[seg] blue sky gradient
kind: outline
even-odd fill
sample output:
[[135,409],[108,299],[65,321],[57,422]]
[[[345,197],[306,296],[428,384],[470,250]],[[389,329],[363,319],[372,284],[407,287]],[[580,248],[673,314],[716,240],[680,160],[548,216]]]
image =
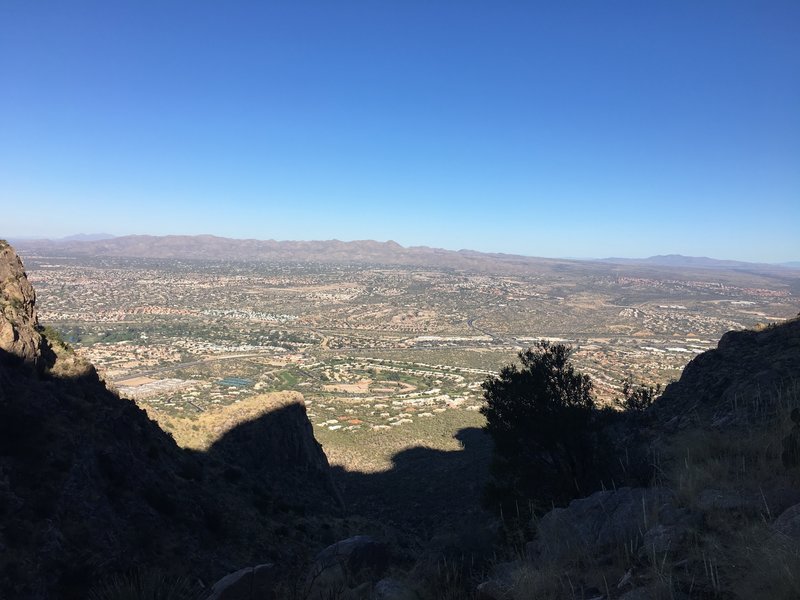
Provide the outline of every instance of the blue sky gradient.
[[404,245],[425,245],[549,256],[641,256],[670,253],[775,262],[800,259],[800,2],[651,2],[297,1],[287,2],[34,2],[5,0],[0,8],[0,236],[61,236],[81,232],[210,234],[267,239],[393,239]]

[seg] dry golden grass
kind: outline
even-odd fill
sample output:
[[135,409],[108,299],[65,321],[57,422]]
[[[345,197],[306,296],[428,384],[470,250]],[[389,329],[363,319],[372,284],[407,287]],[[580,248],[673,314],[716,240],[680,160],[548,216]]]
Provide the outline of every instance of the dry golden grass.
[[[670,562],[685,560],[703,565],[701,584],[721,596],[748,599],[787,599],[800,597],[800,548],[796,543],[777,534],[769,525],[782,509],[770,500],[772,490],[791,490],[800,488],[800,468],[784,468],[781,460],[782,440],[793,427],[788,414],[800,402],[796,385],[790,385],[766,400],[775,413],[773,417],[764,419],[750,427],[739,426],[732,430],[692,429],[674,437],[665,457],[662,483],[675,490],[679,502],[692,511],[703,515],[703,524],[690,547],[684,548],[681,556],[670,557]],[[703,493],[711,491],[723,500],[720,506],[703,500]]]
[[254,420],[267,413],[272,412],[288,405],[298,403],[304,405],[303,395],[297,392],[285,391],[254,396],[226,406],[216,407],[193,417],[184,418],[167,415],[143,401],[139,403],[151,419],[155,420],[161,427],[170,433],[181,447],[204,451],[227,432],[242,423]]

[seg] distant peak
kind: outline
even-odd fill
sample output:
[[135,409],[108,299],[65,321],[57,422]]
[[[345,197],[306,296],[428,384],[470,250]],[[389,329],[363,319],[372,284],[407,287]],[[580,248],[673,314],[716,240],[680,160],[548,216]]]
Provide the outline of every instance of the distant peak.
[[104,233],[92,233],[90,234],[81,233],[72,235],[61,238],[60,241],[98,241],[112,239],[116,236],[110,234]]

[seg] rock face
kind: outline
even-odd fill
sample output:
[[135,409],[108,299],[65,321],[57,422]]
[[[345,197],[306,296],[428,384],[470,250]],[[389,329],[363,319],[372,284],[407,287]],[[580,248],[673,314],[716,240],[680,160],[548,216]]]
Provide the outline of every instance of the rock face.
[[268,563],[241,569],[222,578],[212,587],[211,594],[206,600],[277,600],[274,589],[277,568],[274,564]]
[[419,600],[418,595],[404,583],[392,578],[386,578],[377,582],[374,588],[374,600]]
[[539,553],[558,560],[565,557],[586,555],[597,556],[607,551],[626,545],[638,546],[641,542],[665,546],[688,530],[687,516],[674,507],[672,493],[660,488],[619,488],[621,489],[597,492],[588,497],[572,501],[568,507],[554,509],[541,518],[538,528]]
[[313,600],[325,600],[335,593],[343,593],[351,584],[363,582],[368,579],[376,579],[385,572],[389,564],[389,553],[386,545],[369,536],[360,535],[343,540],[326,548],[318,554],[307,575],[308,599]]
[[774,522],[772,526],[775,531],[789,539],[796,544],[800,544],[800,504],[797,504],[785,510]]
[[678,382],[668,385],[664,393],[652,407],[652,411],[659,420],[666,421],[671,419],[674,426],[688,425],[690,418],[701,420],[698,424],[723,428],[739,423],[746,425],[767,416],[763,413],[779,404],[768,400],[785,393],[785,389],[795,381],[800,370],[800,317],[778,325],[765,328],[759,331],[732,331],[722,335],[717,348],[699,355],[686,366]]
[[36,364],[41,356],[41,337],[37,330],[38,324],[35,306],[35,293],[26,276],[22,262],[12,247],[0,239],[0,349],[28,364]]

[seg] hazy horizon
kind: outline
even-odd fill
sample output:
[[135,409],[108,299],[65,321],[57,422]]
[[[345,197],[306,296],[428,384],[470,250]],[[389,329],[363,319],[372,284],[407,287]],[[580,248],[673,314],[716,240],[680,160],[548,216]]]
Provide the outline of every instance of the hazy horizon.
[[[683,254],[679,252],[668,252],[656,255],[640,256],[605,256],[541,255],[522,254],[502,251],[480,251],[473,248],[447,248],[429,244],[412,245],[400,244],[394,239],[378,240],[372,238],[356,239],[342,239],[338,238],[316,239],[241,238],[222,236],[211,233],[187,234],[166,234],[158,235],[146,233],[139,233],[120,235],[104,233],[85,233],[81,232],[60,237],[49,237],[32,235],[12,236],[0,236],[0,238],[12,241],[22,241],[83,242],[102,241],[111,239],[138,236],[149,237],[210,237],[229,240],[242,241],[251,240],[267,242],[299,242],[303,243],[326,242],[342,242],[346,243],[375,242],[384,244],[395,243],[404,248],[426,248],[458,252],[479,252],[489,254],[497,254],[518,255],[523,257],[581,261],[600,261],[608,259],[631,260],[643,260],[662,257],[680,257],[688,259],[699,259],[717,261],[741,262],[759,264],[758,261],[750,261],[733,257],[719,256],[699,256]],[[787,260],[778,262],[764,262],[760,264],[783,265],[795,265],[800,264],[799,260]]]
[[394,240],[401,244],[538,256],[642,257],[675,254],[777,264],[800,260],[800,5],[789,1],[595,5],[445,4],[325,4],[317,2],[196,4],[187,2],[118,4],[84,1],[6,4],[0,11],[0,200],[4,207],[2,235],[60,238],[82,230],[161,235],[213,233],[222,237],[299,240]]

